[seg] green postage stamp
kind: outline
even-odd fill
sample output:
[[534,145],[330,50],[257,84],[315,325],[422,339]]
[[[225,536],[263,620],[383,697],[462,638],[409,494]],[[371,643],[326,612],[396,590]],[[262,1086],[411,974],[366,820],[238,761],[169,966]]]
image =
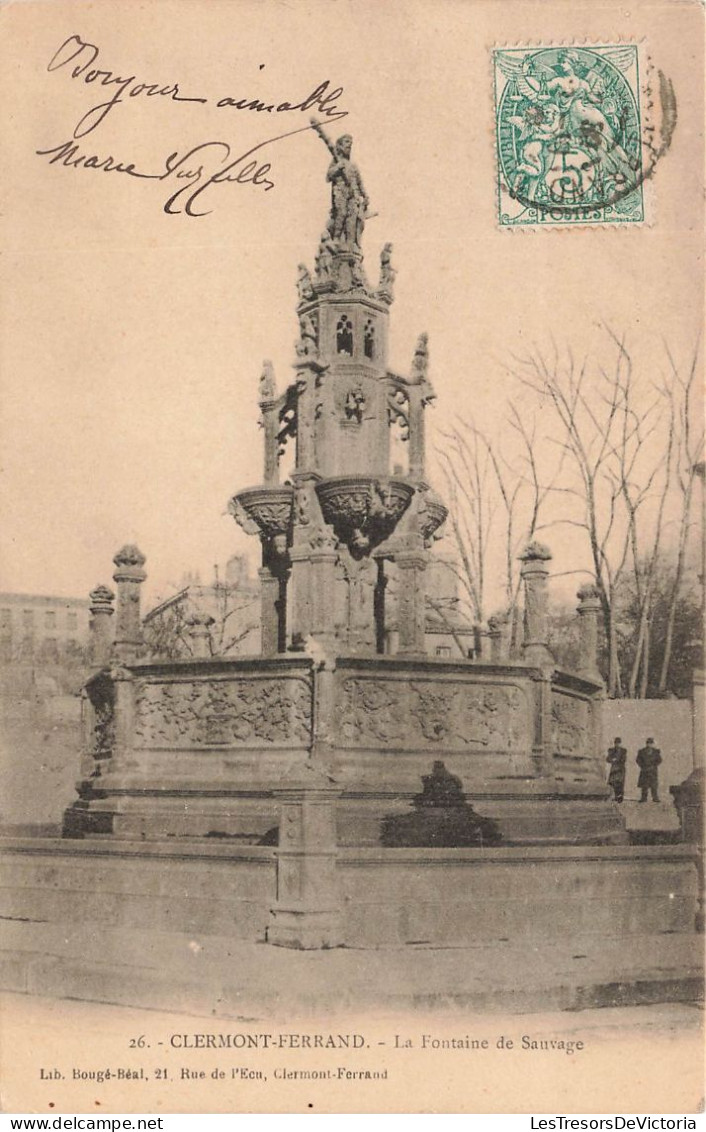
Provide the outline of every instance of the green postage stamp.
[[610,223],[632,224],[644,220],[644,182],[638,51],[637,45],[618,44],[601,46],[563,46],[506,48],[493,51],[499,223],[504,226]]

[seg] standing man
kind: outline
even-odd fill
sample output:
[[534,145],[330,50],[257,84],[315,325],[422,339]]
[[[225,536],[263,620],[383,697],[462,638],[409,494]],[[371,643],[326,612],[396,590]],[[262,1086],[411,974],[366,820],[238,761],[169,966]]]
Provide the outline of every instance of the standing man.
[[608,750],[607,761],[610,765],[608,777],[608,785],[613,791],[614,800],[618,803],[623,803],[626,769],[626,763],[627,749],[621,745],[621,737],[616,737],[612,748]]
[[662,760],[661,751],[655,747],[653,738],[649,737],[646,741],[646,745],[638,752],[636,760],[640,770],[637,786],[641,789],[642,795],[639,801],[643,802],[647,801],[647,795],[650,790],[653,802],[658,802],[658,768]]

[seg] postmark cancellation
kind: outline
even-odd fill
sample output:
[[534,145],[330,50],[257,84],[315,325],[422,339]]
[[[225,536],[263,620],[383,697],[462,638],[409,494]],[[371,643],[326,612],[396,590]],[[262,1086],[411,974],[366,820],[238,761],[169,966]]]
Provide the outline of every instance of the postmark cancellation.
[[638,44],[621,43],[608,45],[511,47],[493,50],[498,223],[504,227],[608,223],[630,225],[645,220],[644,182],[648,175],[649,155],[645,151],[645,119]]

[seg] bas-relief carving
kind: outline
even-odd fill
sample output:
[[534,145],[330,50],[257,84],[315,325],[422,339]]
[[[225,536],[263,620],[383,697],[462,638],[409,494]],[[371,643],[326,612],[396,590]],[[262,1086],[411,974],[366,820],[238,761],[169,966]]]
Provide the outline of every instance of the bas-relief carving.
[[311,723],[311,691],[308,683],[299,678],[265,680],[193,681],[156,683],[139,681],[136,686],[135,731],[136,746],[145,747],[160,746],[194,747],[217,745],[231,746],[260,744],[300,745],[309,743]]
[[590,750],[590,720],[589,705],[586,701],[554,692],[552,696],[551,717],[551,736],[552,754],[573,757],[586,757]]
[[347,746],[368,746],[383,745],[413,749],[438,744],[447,749],[508,750],[522,748],[530,743],[530,709],[527,698],[520,688],[506,685],[471,686],[463,683],[424,680],[405,682],[349,677],[343,681],[339,691],[339,733]]

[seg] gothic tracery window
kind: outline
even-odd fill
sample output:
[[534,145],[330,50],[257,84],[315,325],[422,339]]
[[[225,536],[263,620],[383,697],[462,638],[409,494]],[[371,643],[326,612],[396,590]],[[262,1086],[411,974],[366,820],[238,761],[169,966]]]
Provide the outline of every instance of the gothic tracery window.
[[375,326],[372,319],[367,319],[364,330],[364,353],[365,357],[372,360],[375,356]]
[[342,314],[338,320],[336,330],[336,349],[338,354],[352,356],[353,352],[353,329],[351,320],[346,314]]

